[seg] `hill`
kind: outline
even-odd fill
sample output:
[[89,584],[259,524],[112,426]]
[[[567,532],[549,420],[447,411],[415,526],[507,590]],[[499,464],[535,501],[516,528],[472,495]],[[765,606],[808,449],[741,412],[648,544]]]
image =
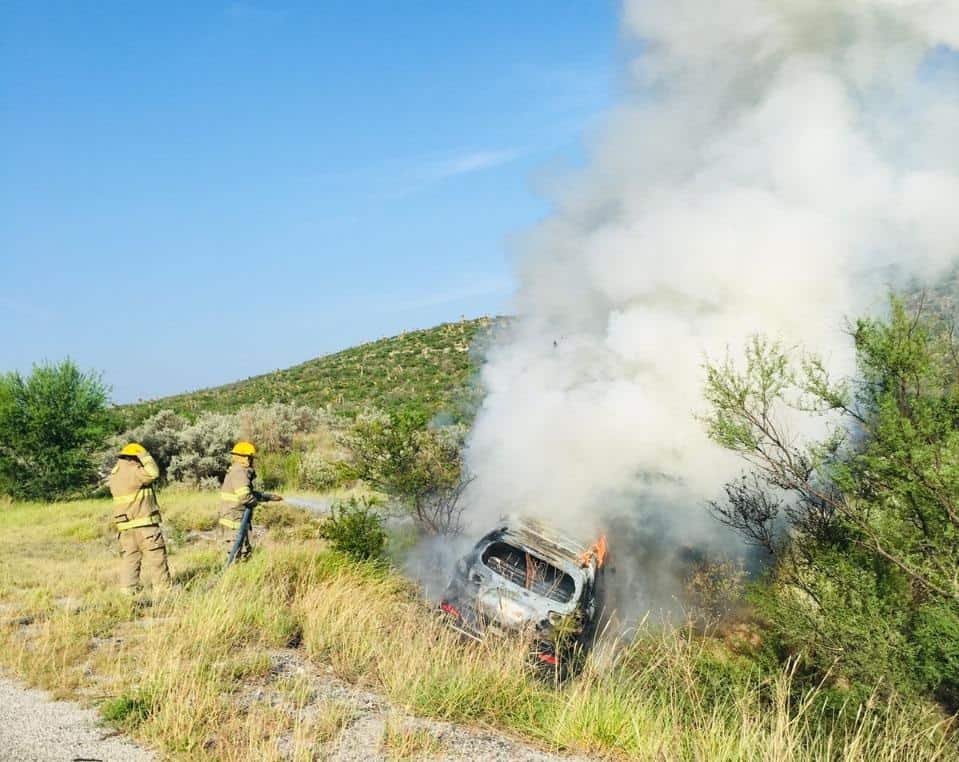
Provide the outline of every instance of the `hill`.
[[463,396],[477,367],[470,349],[476,340],[489,331],[495,321],[487,316],[409,332],[364,344],[280,370],[220,386],[123,406],[121,410],[127,422],[134,424],[163,409],[170,409],[192,418],[205,411],[232,412],[243,406],[257,402],[282,402],[302,404],[325,409],[337,416],[351,417],[364,408],[373,407],[390,410],[405,406],[416,406],[434,412],[455,407]]

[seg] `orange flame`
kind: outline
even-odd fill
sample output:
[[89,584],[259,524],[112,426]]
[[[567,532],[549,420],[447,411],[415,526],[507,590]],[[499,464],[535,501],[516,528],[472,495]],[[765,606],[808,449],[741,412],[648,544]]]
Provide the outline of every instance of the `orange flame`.
[[580,563],[584,566],[588,565],[591,559],[595,558],[598,569],[603,567],[607,557],[608,549],[606,535],[601,535],[597,541],[580,557]]

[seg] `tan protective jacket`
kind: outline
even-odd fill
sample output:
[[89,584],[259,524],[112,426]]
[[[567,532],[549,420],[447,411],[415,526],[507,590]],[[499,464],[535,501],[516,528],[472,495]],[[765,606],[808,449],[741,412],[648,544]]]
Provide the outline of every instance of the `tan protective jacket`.
[[270,493],[253,490],[252,486],[256,476],[254,469],[243,462],[234,461],[227,473],[221,487],[220,498],[219,521],[220,525],[233,530],[239,529],[241,524],[243,515],[247,507],[254,507],[260,502],[273,499],[274,495]]
[[114,518],[120,531],[128,529],[160,523],[159,509],[153,485],[159,474],[159,468],[149,452],[139,455],[137,461],[124,458],[118,460],[111,473],[109,485],[113,500]]
[[220,510],[221,515],[239,510],[240,511],[246,507],[257,503],[257,494],[252,489],[255,473],[254,469],[234,462],[226,473],[220,492],[221,503]]

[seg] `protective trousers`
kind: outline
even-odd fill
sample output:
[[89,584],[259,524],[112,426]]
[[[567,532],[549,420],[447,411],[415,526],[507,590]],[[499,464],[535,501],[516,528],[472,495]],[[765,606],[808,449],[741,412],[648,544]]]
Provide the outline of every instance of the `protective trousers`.
[[[219,523],[221,530],[221,537],[226,542],[227,554],[232,549],[237,537],[237,533],[240,529],[245,508],[237,508],[229,511],[219,519]],[[252,526],[248,526],[235,560],[244,562],[252,555],[252,545],[250,539]]]
[[140,588],[141,566],[144,570],[144,575],[151,583],[154,588],[170,588],[171,578],[167,561],[167,553],[164,539],[159,526],[154,525],[124,530],[119,533],[119,540],[122,558],[121,585],[126,592],[134,593]]

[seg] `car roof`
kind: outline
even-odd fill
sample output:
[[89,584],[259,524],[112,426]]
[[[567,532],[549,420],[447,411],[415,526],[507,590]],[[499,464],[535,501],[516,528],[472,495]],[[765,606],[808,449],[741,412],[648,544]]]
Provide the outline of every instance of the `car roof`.
[[513,515],[505,518],[498,529],[500,537],[533,552],[545,560],[568,571],[581,571],[581,560],[587,551],[586,547],[574,539],[539,520],[523,516]]

